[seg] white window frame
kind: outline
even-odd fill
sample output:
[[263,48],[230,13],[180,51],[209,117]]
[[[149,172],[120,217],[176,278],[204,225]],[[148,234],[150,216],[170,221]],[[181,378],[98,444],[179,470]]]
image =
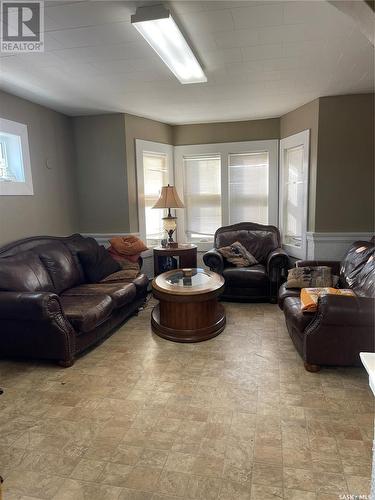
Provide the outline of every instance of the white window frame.
[[[254,153],[267,151],[269,154],[269,193],[268,224],[273,225],[277,225],[278,219],[278,150],[279,142],[276,138],[275,140],[231,142],[225,143],[175,146],[174,150],[175,160],[175,185],[178,193],[182,201],[184,201],[184,168],[183,161],[185,156],[191,156],[203,154],[219,154],[221,158],[221,195],[222,217],[221,226],[225,226],[229,224],[229,155],[239,153]],[[183,214],[178,220],[177,235],[179,242],[186,242],[185,227],[185,222]],[[198,249],[203,251],[212,248],[212,242],[202,242],[198,244]]]
[[309,170],[309,153],[310,131],[308,129],[280,140],[280,170],[279,201],[279,225],[282,241],[283,239],[284,202],[284,181],[285,177],[284,170],[285,155],[287,150],[293,148],[300,146],[304,147],[303,156],[303,180],[304,184],[303,201],[303,205],[301,209],[303,215],[302,222],[302,238],[301,247],[298,247],[288,244],[281,243],[283,247],[290,256],[301,259],[305,259],[307,254],[307,240],[306,236],[307,230],[308,204]]
[[25,181],[0,181],[0,196],[27,195],[34,195],[33,187],[30,157],[27,125],[2,118],[0,118],[0,131],[6,134],[16,135],[20,137],[21,141],[21,150],[23,167],[24,177]]
[[174,158],[174,149],[172,145],[150,141],[136,139],[136,162],[137,180],[138,202],[138,211],[139,233],[142,240],[147,241],[146,236],[145,204],[144,197],[144,178],[143,155],[144,152],[164,154],[167,158],[168,182],[173,186],[174,176],[173,164]]

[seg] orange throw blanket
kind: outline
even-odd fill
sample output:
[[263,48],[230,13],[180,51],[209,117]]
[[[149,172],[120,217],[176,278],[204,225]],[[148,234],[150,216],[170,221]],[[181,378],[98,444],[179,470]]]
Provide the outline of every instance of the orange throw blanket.
[[317,312],[318,300],[319,296],[330,294],[334,295],[355,296],[354,292],[350,289],[337,289],[329,287],[324,287],[322,288],[302,288],[300,297],[301,303],[301,308],[302,312]]
[[138,237],[132,235],[128,236],[120,237],[115,237],[109,240],[112,247],[118,255],[125,256],[130,256],[139,254],[147,249],[146,245]]

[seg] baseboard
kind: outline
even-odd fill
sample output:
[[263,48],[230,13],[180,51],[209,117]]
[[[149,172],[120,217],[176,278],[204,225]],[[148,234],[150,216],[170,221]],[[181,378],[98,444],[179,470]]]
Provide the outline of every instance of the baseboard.
[[308,232],[306,236],[307,238],[307,259],[324,259],[341,260],[350,246],[355,241],[361,240],[368,241],[373,235],[373,233],[367,232],[342,232],[338,233]]

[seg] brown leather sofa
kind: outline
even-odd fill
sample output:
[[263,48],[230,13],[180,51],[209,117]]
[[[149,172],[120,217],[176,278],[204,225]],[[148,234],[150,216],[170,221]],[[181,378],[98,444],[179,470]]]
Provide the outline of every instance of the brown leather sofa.
[[[277,301],[277,294],[280,284],[284,281],[288,267],[289,258],[286,252],[281,248],[280,233],[276,227],[248,222],[244,222],[219,228],[216,232],[214,238],[214,248],[203,255],[204,262],[211,270],[220,274],[225,278],[225,289],[220,299],[227,300],[252,301]],[[247,267],[236,267],[226,261],[217,249],[230,245],[238,240],[258,261],[258,264]]]
[[309,371],[318,371],[322,365],[332,365],[341,366],[360,365],[359,353],[363,351],[374,352],[375,269],[374,242],[358,241],[352,245],[341,263],[337,261],[299,261],[295,264],[300,267],[309,266],[327,265],[331,267],[334,275],[339,276],[339,288],[350,288],[355,292],[355,297],[329,295],[323,296],[319,299],[317,313],[301,313],[300,289],[287,289],[284,282],[280,289],[278,301],[280,307],[284,312],[288,331],[295,346],[305,363],[305,368]]
[[147,293],[148,279],[143,273],[130,282],[126,280],[110,283],[96,282],[120,269],[119,265],[110,257],[109,253],[92,238],[85,238],[78,234],[67,237],[38,236],[17,241],[0,248],[0,356],[45,359],[58,361],[61,366],[71,366],[76,356],[111,333],[128,317],[137,311],[144,302]]

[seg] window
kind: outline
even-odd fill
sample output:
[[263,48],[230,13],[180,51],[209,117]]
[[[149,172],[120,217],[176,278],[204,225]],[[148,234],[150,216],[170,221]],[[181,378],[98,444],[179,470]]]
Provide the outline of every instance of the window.
[[214,233],[221,223],[221,160],[220,155],[203,156],[198,156],[184,157],[184,192],[185,214],[185,231],[188,241],[212,241]]
[[231,154],[229,156],[229,222],[232,224],[243,221],[250,221],[262,224],[268,224],[268,211],[269,157],[268,152]]
[[137,168],[138,194],[139,224],[141,237],[145,240],[147,245],[151,247],[160,243],[160,240],[166,237],[166,233],[163,229],[162,219],[165,215],[163,210],[152,208],[158,199],[160,192],[162,186],[172,183],[173,177],[172,167],[173,151],[172,146],[140,140],[136,140]]
[[0,119],[0,195],[32,195],[33,191],[30,164],[27,127],[23,124],[4,119]]
[[291,256],[299,258],[306,258],[306,252],[307,196],[308,180],[308,162],[309,140],[309,130],[302,132],[286,138],[280,141],[280,225],[282,236],[283,245]]
[[175,146],[175,174],[177,191],[182,195],[185,208],[178,222],[178,240],[197,243],[200,250],[211,247],[215,231],[221,226],[246,221],[256,222],[264,224],[277,224],[278,198],[278,140],[258,141],[201,145],[183,146]]

